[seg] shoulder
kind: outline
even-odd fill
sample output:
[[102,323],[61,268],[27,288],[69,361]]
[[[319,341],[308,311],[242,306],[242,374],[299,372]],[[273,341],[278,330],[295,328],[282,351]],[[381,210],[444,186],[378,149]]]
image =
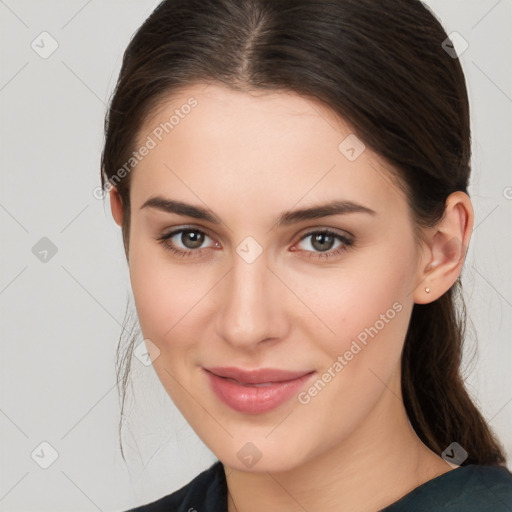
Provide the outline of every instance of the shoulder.
[[218,461],[197,476],[187,484],[178,490],[158,500],[127,511],[126,512],[209,512],[211,511],[220,512],[227,510],[227,489],[224,471],[221,461]]
[[418,487],[393,504],[383,510],[383,512],[403,512],[413,510],[417,512],[436,510],[436,511],[455,512],[461,511],[468,512],[510,512],[512,508],[512,474],[503,466],[468,465],[457,468],[429,481]]

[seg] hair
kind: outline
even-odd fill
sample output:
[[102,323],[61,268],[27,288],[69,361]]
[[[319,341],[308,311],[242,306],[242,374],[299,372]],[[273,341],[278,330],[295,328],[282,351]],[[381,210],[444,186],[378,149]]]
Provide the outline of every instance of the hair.
[[[321,102],[348,123],[355,134],[394,169],[407,195],[415,228],[433,226],[443,217],[447,196],[456,191],[467,192],[470,170],[471,147],[469,105],[465,80],[459,59],[442,49],[447,34],[433,13],[420,0],[163,0],[133,36],[125,52],[119,76],[105,120],[105,141],[101,159],[101,187],[112,185],[117,172],[132,156],[143,122],[176,91],[198,83],[220,84],[236,91],[286,91]],[[440,455],[454,440],[469,453],[463,464],[505,465],[504,450],[467,392],[461,371],[466,314],[459,278],[449,290],[431,304],[414,304],[401,359],[401,388],[406,411],[417,436],[432,450]],[[131,173],[115,184],[122,200],[123,216],[122,235],[128,259]],[[122,354],[122,333],[118,345],[117,375],[123,409],[134,338]]]

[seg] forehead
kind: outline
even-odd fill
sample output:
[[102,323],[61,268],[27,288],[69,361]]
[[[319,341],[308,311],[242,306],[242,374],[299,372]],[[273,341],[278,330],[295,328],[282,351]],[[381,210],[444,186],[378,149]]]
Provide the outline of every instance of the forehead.
[[138,147],[150,141],[152,148],[136,166],[132,176],[132,196],[135,207],[142,204],[151,193],[167,194],[174,197],[179,193],[182,200],[205,197],[222,204],[226,198],[219,191],[236,192],[236,196],[230,196],[230,202],[254,200],[260,206],[277,202],[287,207],[300,201],[308,203],[326,199],[356,199],[376,209],[392,206],[404,208],[405,202],[400,190],[389,171],[385,170],[381,159],[368,148],[364,147],[348,125],[331,110],[320,102],[289,92],[238,92],[219,85],[197,84],[181,90],[162,102],[145,121],[139,133]]

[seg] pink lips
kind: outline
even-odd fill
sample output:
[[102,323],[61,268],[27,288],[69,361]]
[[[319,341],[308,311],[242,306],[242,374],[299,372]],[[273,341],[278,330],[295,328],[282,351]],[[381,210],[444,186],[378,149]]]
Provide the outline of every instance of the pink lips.
[[247,370],[231,367],[212,367],[204,369],[214,392],[226,405],[239,412],[256,414],[269,411],[279,406],[297,393],[314,372],[297,372],[266,368],[261,369]]

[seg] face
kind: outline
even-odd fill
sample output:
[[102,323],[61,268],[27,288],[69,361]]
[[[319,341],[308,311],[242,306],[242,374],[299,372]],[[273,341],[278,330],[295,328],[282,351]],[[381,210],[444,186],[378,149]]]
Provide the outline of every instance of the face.
[[355,138],[349,127],[325,106],[292,93],[241,93],[219,86],[198,84],[176,94],[145,122],[138,140],[150,148],[132,172],[129,262],[131,281],[141,328],[156,359],[152,362],[164,388],[198,435],[222,462],[232,467],[251,471],[280,471],[295,467],[348,441],[379,405],[399,366],[401,352],[413,304],[412,296],[418,273],[418,250],[407,200],[379,158]]

